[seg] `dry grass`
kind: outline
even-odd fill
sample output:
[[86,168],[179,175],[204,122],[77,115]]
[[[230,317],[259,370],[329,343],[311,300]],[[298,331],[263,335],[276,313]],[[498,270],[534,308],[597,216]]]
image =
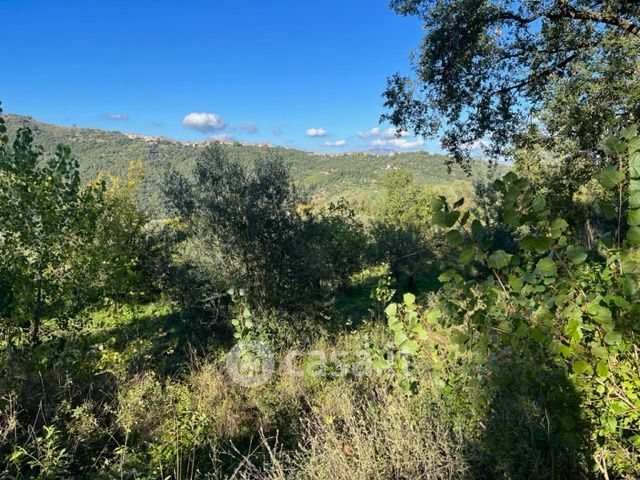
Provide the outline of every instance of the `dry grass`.
[[290,453],[278,452],[264,439],[270,460],[269,465],[261,472],[254,468],[245,470],[241,477],[266,480],[298,479],[303,480],[360,480],[405,479],[465,479],[471,477],[463,456],[462,447],[464,443],[461,438],[455,438],[435,409],[422,400],[381,392],[362,398],[344,383],[332,387],[316,400],[314,411],[306,420],[303,441],[297,451]]

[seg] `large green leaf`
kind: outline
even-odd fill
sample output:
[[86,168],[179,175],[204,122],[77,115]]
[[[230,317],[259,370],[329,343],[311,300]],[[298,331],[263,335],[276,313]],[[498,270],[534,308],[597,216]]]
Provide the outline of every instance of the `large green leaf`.
[[462,235],[459,231],[454,229],[449,231],[445,234],[445,237],[449,243],[450,243],[454,246],[457,246],[463,243],[463,239]]
[[538,213],[542,211],[546,206],[546,202],[545,198],[541,196],[536,196],[538,197],[535,197],[532,203],[532,207],[534,211],[534,212]]
[[604,359],[599,361],[596,367],[596,372],[598,376],[603,378],[608,376],[609,371],[608,370],[608,366],[605,360]]
[[549,277],[554,276],[557,272],[557,266],[551,257],[546,257],[539,260],[536,266],[536,271],[540,274],[545,277]]
[[608,333],[607,333],[604,338],[605,343],[609,345],[617,345],[621,343],[622,341],[622,336],[620,332],[617,332],[613,331]]
[[604,152],[608,155],[612,156],[620,154],[625,152],[626,148],[625,144],[617,138],[612,136],[600,143],[600,146]]
[[634,245],[640,244],[640,227],[636,226],[634,226],[629,228],[628,233],[627,231],[626,239],[629,244]]
[[640,137],[636,137],[629,139],[628,146],[628,151],[631,155],[639,151],[640,149]]
[[406,340],[400,345],[399,350],[400,352],[412,355],[415,355],[418,351],[419,350],[419,346],[417,342],[413,340]]
[[397,313],[397,304],[393,303],[390,303],[385,309],[385,314],[389,317],[395,317]]
[[600,172],[597,178],[603,187],[608,190],[612,189],[621,182],[625,179],[625,174],[613,166],[607,166]]
[[512,255],[507,253],[503,250],[498,250],[489,256],[487,264],[490,268],[499,269],[503,268],[509,265],[510,261],[511,261]]
[[404,304],[410,306],[415,304],[415,302],[416,298],[414,294],[410,293],[405,293],[403,296],[403,300]]
[[557,238],[561,236],[568,227],[568,223],[563,219],[559,218],[553,221],[551,225],[551,234],[553,238]]
[[475,251],[474,247],[464,247],[460,253],[459,258],[458,260],[461,265],[466,265],[472,261],[474,259],[475,255]]
[[593,370],[591,366],[586,362],[582,360],[577,360],[579,361],[574,362],[572,368],[573,372],[579,375],[584,374],[588,375],[592,375],[593,374]]
[[631,209],[633,210],[629,210],[627,218],[627,224],[631,226],[636,226],[640,225],[640,209]]
[[504,220],[506,224],[515,227],[517,227],[521,225],[521,215],[516,211],[512,209],[504,211]]
[[629,174],[632,179],[640,179],[640,152],[636,151],[630,155],[629,160]]
[[620,131],[620,136],[625,139],[629,140],[637,136],[638,132],[638,128],[637,125],[630,125]]
[[457,221],[460,216],[460,211],[456,210],[454,210],[445,214],[444,222],[444,226],[451,228]]
[[573,264],[578,265],[584,263],[587,257],[587,253],[584,247],[580,246],[575,246],[571,245],[566,249],[567,256]]
[[524,249],[531,251],[535,251],[539,253],[543,253],[547,252],[554,242],[554,238],[543,236],[538,236],[528,235],[522,239],[521,244]]
[[588,308],[588,312],[598,323],[603,324],[610,324],[612,319],[612,314],[609,308],[602,305],[598,303],[592,303]]

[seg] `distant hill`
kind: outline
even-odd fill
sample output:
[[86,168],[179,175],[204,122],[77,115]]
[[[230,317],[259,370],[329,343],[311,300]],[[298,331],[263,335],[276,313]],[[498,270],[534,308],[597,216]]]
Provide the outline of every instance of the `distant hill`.
[[[451,173],[447,172],[444,156],[425,152],[382,154],[368,152],[337,154],[318,154],[282,147],[232,143],[222,145],[233,156],[244,160],[272,154],[280,155],[290,167],[294,181],[312,195],[315,201],[322,203],[344,196],[358,202],[374,196],[378,188],[381,175],[392,169],[405,168],[413,171],[419,184],[433,185],[452,184],[459,181],[463,185],[473,181],[485,179],[491,174],[486,163],[479,160],[473,163],[471,176],[467,176],[459,167],[454,167]],[[114,175],[125,176],[131,160],[141,160],[146,168],[145,182],[142,188],[144,206],[153,208],[162,206],[161,184],[164,179],[164,174],[170,167],[189,175],[196,159],[206,144],[195,142],[182,142],[160,137],[149,137],[95,129],[56,126],[42,123],[28,117],[13,115],[4,115],[11,136],[19,127],[31,127],[37,143],[43,146],[46,152],[52,152],[59,143],[69,145],[79,162],[83,179],[88,180],[94,178],[101,171]]]

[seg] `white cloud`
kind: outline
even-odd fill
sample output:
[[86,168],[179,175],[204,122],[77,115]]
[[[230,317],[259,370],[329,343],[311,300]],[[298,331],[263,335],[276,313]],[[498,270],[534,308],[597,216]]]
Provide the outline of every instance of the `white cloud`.
[[399,130],[392,127],[382,130],[378,127],[376,127],[364,132],[358,132],[357,135],[358,137],[367,139],[368,138],[394,139],[395,138],[408,136],[408,132],[404,130]]
[[377,139],[372,142],[372,145],[380,147],[388,146],[405,149],[421,147],[425,143],[423,139],[417,138],[412,140],[405,138],[392,138],[390,139]]
[[376,127],[368,131],[364,132],[358,132],[357,135],[358,137],[363,138],[378,137],[380,134],[380,128]]
[[342,147],[346,145],[347,143],[347,141],[343,139],[342,140],[338,140],[333,142],[331,141],[326,141],[324,144],[325,146]]
[[129,118],[127,114],[117,113],[106,113],[102,115],[105,119],[112,120],[128,120]]
[[258,132],[258,128],[255,122],[245,122],[241,127],[244,131],[250,134],[254,134]]
[[306,135],[310,137],[323,137],[327,135],[327,133],[325,129],[321,128],[311,128],[306,131]]
[[193,112],[186,115],[182,121],[182,124],[186,127],[194,129],[203,132],[210,132],[224,128],[225,124],[224,120],[214,113],[197,112]]

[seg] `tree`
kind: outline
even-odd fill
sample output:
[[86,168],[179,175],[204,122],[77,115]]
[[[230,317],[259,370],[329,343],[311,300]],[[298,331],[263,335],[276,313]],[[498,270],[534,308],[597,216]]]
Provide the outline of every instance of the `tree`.
[[530,149],[532,143],[542,145],[547,152],[563,155],[569,164],[578,157],[589,164],[587,175],[592,176],[603,158],[596,145],[624,124],[636,121],[640,116],[640,3],[627,0],[596,1],[580,0],[522,0],[518,2],[499,0],[393,0],[390,5],[401,15],[416,15],[423,21],[424,39],[414,57],[415,79],[397,74],[388,79],[385,105],[390,111],[382,116],[400,130],[413,130],[416,135],[431,136],[441,134],[443,146],[451,152],[453,161],[466,165],[471,150],[482,144],[486,153],[495,158],[510,154],[512,147]]
[[90,184],[95,187],[105,184],[101,211],[96,225],[94,241],[89,245],[87,255],[93,259],[90,265],[93,269],[91,284],[95,292],[96,299],[111,299],[119,301],[134,299],[149,291],[155,280],[150,274],[150,264],[159,258],[150,258],[156,254],[157,242],[148,239],[145,230],[150,216],[141,210],[140,188],[144,179],[142,162],[136,161],[130,164],[126,179],[108,175],[101,174]]
[[314,255],[316,268],[323,271],[322,278],[329,279],[339,287],[347,287],[349,283],[349,277],[358,272],[364,267],[366,254],[369,244],[367,235],[363,223],[344,198],[331,203],[316,214],[309,212],[307,219],[307,243],[309,247],[314,246],[316,251]]
[[387,223],[396,224],[412,224],[426,228],[429,224],[432,213],[429,205],[429,201],[432,194],[428,189],[417,185],[413,173],[406,169],[398,169],[385,173],[382,183],[383,190],[379,198],[377,206],[378,213],[377,218]]
[[103,184],[86,187],[81,185],[77,161],[72,158],[69,148],[60,145],[53,156],[45,160],[42,148],[35,146],[30,129],[20,129],[10,145],[4,122],[0,117],[0,255],[2,262],[0,269],[0,319],[8,341],[15,337],[15,331],[30,329],[31,343],[39,343],[42,319],[53,318],[62,324],[82,304],[80,300],[86,291],[88,280],[86,273],[91,274],[91,270],[83,267],[91,260],[85,247],[93,240],[96,223],[101,211]]
[[[193,182],[174,171],[167,180],[167,194],[170,202],[187,224],[193,241],[197,243],[201,260],[193,265],[192,271],[202,278],[202,267],[209,271],[210,282],[201,286],[210,298],[217,289],[219,297],[230,287],[243,287],[247,289],[252,302],[261,306],[288,309],[311,308],[322,295],[324,286],[330,286],[338,274],[326,264],[325,236],[315,234],[322,230],[335,231],[330,225],[337,217],[322,215],[319,221],[312,215],[306,215],[299,206],[305,204],[304,199],[291,182],[288,169],[280,158],[271,156],[248,162],[230,158],[222,146],[214,145],[205,150],[195,165]],[[215,289],[208,288],[215,283]]]
[[372,233],[375,240],[376,257],[388,262],[392,274],[398,282],[402,275],[406,276],[409,290],[413,288],[416,274],[424,267],[425,260],[433,255],[433,243],[429,237],[429,226],[432,213],[429,203],[432,194],[428,189],[418,187],[412,173],[407,170],[401,169],[389,172],[384,176],[383,187],[377,207],[378,212],[377,219],[372,226]]

